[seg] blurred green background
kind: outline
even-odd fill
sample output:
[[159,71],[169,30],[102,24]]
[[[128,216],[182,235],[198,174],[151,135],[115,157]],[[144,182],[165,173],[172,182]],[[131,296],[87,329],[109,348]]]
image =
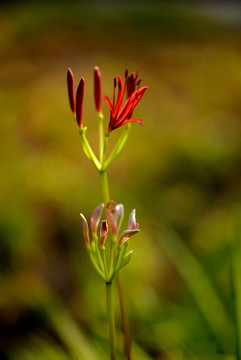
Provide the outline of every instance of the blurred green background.
[[[0,6],[0,109],[1,114],[0,213],[0,358],[13,360],[68,359],[108,359],[108,345],[104,285],[92,267],[84,247],[79,212],[89,217],[94,208],[102,201],[98,174],[82,153],[80,138],[69,108],[66,86],[66,70],[71,66],[76,78],[85,77],[84,123],[88,128],[88,139],[97,151],[97,124],[93,94],[93,67],[98,64],[102,73],[104,94],[111,96],[114,75],[123,74],[127,67],[130,71],[138,70],[143,84],[150,86],[134,114],[146,121],[143,128],[134,122],[126,148],[109,170],[111,198],[125,205],[126,223],[131,209],[136,208],[141,233],[130,241],[135,253],[131,262],[123,271],[133,343],[133,360],[161,359],[166,360],[235,360],[235,302],[233,284],[235,265],[240,259],[231,260],[231,242],[239,249],[241,185],[241,11],[238,3],[193,3],[152,1],[48,1],[17,2],[7,1]],[[116,307],[119,351],[122,347],[118,300],[116,296]],[[103,103],[107,128],[109,115],[107,106]],[[121,132],[119,128],[112,135],[112,145]]]

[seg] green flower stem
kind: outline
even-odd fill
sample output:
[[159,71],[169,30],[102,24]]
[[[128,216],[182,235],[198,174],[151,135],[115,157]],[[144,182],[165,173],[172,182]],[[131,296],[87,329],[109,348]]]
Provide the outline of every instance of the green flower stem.
[[111,164],[119,155],[123,149],[127,141],[129,134],[131,125],[128,122],[125,127],[121,135],[112,152],[107,160],[105,161],[104,166],[104,170],[107,170],[108,168]]
[[103,257],[104,267],[106,280],[108,280],[108,268],[107,264],[106,257],[105,247],[104,247],[100,250],[102,250]]
[[103,159],[104,143],[104,117],[102,113],[100,113],[99,115],[98,113],[99,127],[99,156],[100,162],[102,165]]
[[131,359],[131,338],[129,322],[126,307],[124,292],[123,280],[120,272],[116,275],[117,281],[120,304],[122,326],[124,338],[124,346],[126,357],[129,360]]
[[115,327],[114,308],[113,299],[112,282],[106,282],[106,299],[107,309],[109,328],[110,348],[110,358],[111,360],[115,360],[117,359],[116,354],[116,346]]
[[229,235],[230,239],[231,251],[231,281],[232,279],[233,305],[234,314],[235,332],[236,352],[237,360],[241,360],[241,279],[241,251],[240,238],[241,234],[240,217],[240,209],[234,216],[234,229],[231,225],[231,236]]
[[102,270],[101,270],[97,264],[93,255],[93,253],[92,255],[90,251],[89,254],[89,255],[92,263],[96,270],[103,279],[105,279],[105,275]]
[[98,242],[98,238],[96,234],[94,238],[95,244],[95,248],[97,256],[98,262],[100,263],[100,267],[103,272],[104,272],[104,264],[102,259],[101,256]]
[[110,201],[110,196],[108,182],[107,172],[105,171],[100,171],[100,177],[102,193],[103,201],[105,205]]
[[101,166],[100,162],[99,161],[96,157],[87,139],[85,134],[87,129],[88,128],[83,128],[85,129],[81,129],[79,132],[81,136],[82,144],[83,149],[87,157],[91,160],[98,171],[100,170]]
[[113,271],[115,256],[116,255],[115,252],[116,244],[117,240],[116,236],[113,235],[112,238],[111,246],[110,257],[109,275],[110,276],[112,275]]
[[[103,121],[99,117],[99,131],[100,153],[100,169],[99,169],[101,185],[103,201],[106,205],[110,200],[109,184],[108,183],[107,170],[111,163],[116,159],[123,149],[125,145],[129,135],[130,129],[130,124],[127,124],[120,137],[117,143],[107,161],[106,160],[106,151],[109,134],[103,135]],[[127,313],[126,309],[124,293],[123,284],[122,278],[120,272],[117,276],[117,280],[119,297],[121,313],[121,319],[124,338],[124,343],[126,358],[130,360],[131,356],[131,340],[130,331]],[[111,275],[113,271],[113,264],[116,251],[114,250],[115,241],[112,241],[111,252],[109,275]],[[113,347],[113,343],[111,339],[111,335],[115,339],[115,332],[114,321],[112,324],[112,329],[110,332],[110,341]],[[108,310],[108,298],[107,300],[107,312]],[[102,151],[101,146],[104,146]],[[111,353],[115,351],[113,349]],[[110,359],[116,359],[114,357]],[[115,340],[114,344],[115,347]],[[109,322],[110,325],[110,319]]]

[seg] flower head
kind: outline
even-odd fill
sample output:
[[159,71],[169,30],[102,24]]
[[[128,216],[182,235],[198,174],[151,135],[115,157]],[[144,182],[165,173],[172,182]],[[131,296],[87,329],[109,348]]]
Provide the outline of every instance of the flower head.
[[[130,122],[137,122],[143,125],[144,123],[142,119],[132,117],[134,109],[137,105],[141,99],[147,88],[146,86],[139,88],[140,81],[137,82],[138,74],[134,75],[133,73],[128,76],[128,72],[126,69],[125,76],[125,83],[124,85],[122,79],[119,75],[114,79],[113,102],[106,95],[104,98],[108,105],[110,109],[110,119],[109,123],[108,132],[118,128],[123,125]],[[125,89],[127,89],[127,99],[122,106],[122,104],[125,92]],[[117,98],[115,103],[115,93],[117,85],[118,81],[118,93]]]

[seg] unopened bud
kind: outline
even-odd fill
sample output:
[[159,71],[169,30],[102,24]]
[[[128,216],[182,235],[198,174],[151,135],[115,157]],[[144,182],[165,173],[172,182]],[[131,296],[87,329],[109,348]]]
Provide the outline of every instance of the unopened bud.
[[75,98],[74,89],[74,76],[72,70],[69,68],[67,72],[67,82],[68,94],[70,106],[73,113],[75,114],[76,110]]
[[101,94],[102,80],[101,73],[98,67],[96,66],[94,69],[94,91],[95,103],[96,109],[99,114],[102,113],[101,100]]
[[82,117],[83,111],[83,106],[84,92],[85,82],[84,78],[81,78],[76,94],[76,117],[78,126],[81,128],[83,127],[83,121]]
[[103,247],[105,243],[105,240],[107,236],[109,231],[108,230],[108,225],[107,220],[103,220],[105,221],[101,221],[100,236],[100,246]]
[[[116,204],[112,199],[107,205],[107,209],[106,216],[107,218],[112,231],[113,235],[117,235],[119,231],[123,219],[124,213],[124,208],[122,204]],[[119,219],[119,223],[118,221]]]
[[86,219],[82,213],[80,213],[81,221],[82,219],[82,224],[83,234],[86,246],[89,246],[90,245],[89,232],[88,224]]
[[139,228],[139,224],[136,221],[136,211],[137,210],[133,209],[129,217],[128,226],[128,230],[138,229]]
[[100,220],[104,206],[104,204],[102,203],[95,209],[91,215],[90,219],[90,223],[92,234],[92,235],[96,235],[97,233],[97,231]]
[[120,246],[124,243],[129,240],[130,237],[134,235],[140,231],[139,229],[135,229],[131,230],[127,230],[123,231],[123,232],[120,237],[119,240],[118,245]]

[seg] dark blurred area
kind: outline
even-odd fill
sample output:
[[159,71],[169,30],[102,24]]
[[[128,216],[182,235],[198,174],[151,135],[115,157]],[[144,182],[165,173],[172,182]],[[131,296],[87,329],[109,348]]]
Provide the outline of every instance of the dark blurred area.
[[[85,76],[84,123],[88,128],[88,140],[97,152],[97,124],[93,93],[93,67],[98,65],[102,73],[104,95],[112,96],[113,77],[126,71],[138,71],[143,85],[150,87],[134,113],[145,121],[144,127],[133,124],[126,148],[109,170],[111,197],[125,206],[125,227],[131,209],[136,208],[141,234],[129,244],[135,252],[131,262],[123,271],[133,342],[133,360],[159,359],[164,360],[236,360],[234,338],[235,328],[230,247],[233,238],[240,239],[241,161],[241,7],[239,2],[113,1],[63,1],[2,1],[0,7],[0,109],[1,114],[0,213],[0,359],[18,360],[63,359],[108,359],[108,344],[104,285],[92,267],[85,249],[79,217],[80,211],[88,217],[102,200],[98,175],[83,153],[79,134],[73,121],[67,98],[66,71],[70,66],[77,80]],[[116,307],[119,351],[122,347],[120,315],[116,296]],[[121,133],[117,128],[110,137],[111,147]],[[109,116],[107,106],[103,103],[107,129]]]

